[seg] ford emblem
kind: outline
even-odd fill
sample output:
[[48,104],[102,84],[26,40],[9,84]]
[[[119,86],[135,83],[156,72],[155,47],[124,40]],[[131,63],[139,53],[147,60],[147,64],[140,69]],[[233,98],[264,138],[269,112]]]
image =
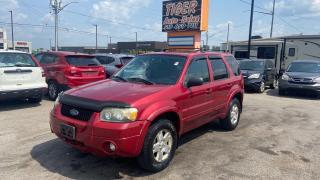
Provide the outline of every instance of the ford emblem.
[[74,116],[78,116],[79,115],[79,111],[75,109],[72,109],[69,111],[70,115]]

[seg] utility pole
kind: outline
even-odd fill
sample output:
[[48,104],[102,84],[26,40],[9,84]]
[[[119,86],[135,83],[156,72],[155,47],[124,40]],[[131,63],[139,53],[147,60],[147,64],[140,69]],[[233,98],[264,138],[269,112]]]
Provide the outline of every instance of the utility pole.
[[13,10],[9,11],[11,16],[11,28],[12,42],[12,49],[15,50],[14,41],[14,35],[13,22],[13,11],[11,11]]
[[229,42],[230,28],[230,23],[228,23],[227,37],[227,52],[229,52]]
[[208,29],[206,32],[206,44],[205,51],[208,51],[208,48],[207,50],[208,46],[208,38],[209,40]]
[[96,31],[96,48],[95,46],[96,50],[95,50],[97,54],[98,50],[98,25],[96,24],[94,24]]
[[138,34],[139,33],[135,32],[136,37],[135,50],[137,56],[138,54],[138,49],[137,51],[138,45]]
[[113,37],[109,36],[109,43],[110,49],[110,53],[112,53],[112,38]]
[[270,38],[272,38],[273,34],[274,19],[275,11],[275,0],[273,0],[273,5],[272,16],[271,29],[270,34]]
[[252,0],[251,5],[251,9],[250,22],[249,33],[248,48],[248,59],[250,59],[251,44],[252,34],[253,17],[254,11],[254,0]]
[[50,6],[52,7],[54,15],[55,21],[55,51],[58,51],[58,23],[59,13],[65,8],[69,5],[73,3],[78,3],[76,2],[72,2],[65,4],[67,5],[62,6],[62,0],[50,0]]
[[50,37],[49,42],[49,49],[51,52],[52,48],[51,50],[52,46],[52,39]]

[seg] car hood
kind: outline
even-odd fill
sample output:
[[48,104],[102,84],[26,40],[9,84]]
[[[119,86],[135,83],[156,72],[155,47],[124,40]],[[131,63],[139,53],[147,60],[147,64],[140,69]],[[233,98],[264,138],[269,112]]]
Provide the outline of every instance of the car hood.
[[160,91],[168,87],[164,85],[148,85],[136,83],[124,82],[119,82],[111,80],[106,80],[90,84],[77,88],[71,90],[66,92],[66,94],[78,97],[99,101],[110,101],[121,102],[129,104],[133,104],[135,102]]
[[241,73],[245,76],[249,76],[253,74],[262,74],[262,72],[261,71],[247,70],[241,70]]
[[320,77],[320,73],[310,73],[294,72],[286,72],[286,74],[292,78],[305,78],[314,79]]

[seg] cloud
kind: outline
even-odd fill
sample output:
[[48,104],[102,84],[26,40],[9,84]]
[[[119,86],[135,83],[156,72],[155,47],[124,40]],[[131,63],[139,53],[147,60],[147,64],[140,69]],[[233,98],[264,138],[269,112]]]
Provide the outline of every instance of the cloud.
[[[320,0],[281,0],[276,2],[276,8],[275,10],[278,15],[286,17],[291,17],[295,18],[300,17],[319,17],[320,15]],[[273,5],[271,1],[265,5],[265,8],[271,10]]]
[[[18,12],[19,4],[17,0],[1,0],[0,17],[7,17],[9,18],[10,16],[8,11],[12,10],[13,12],[14,17],[14,21],[19,21],[27,19],[29,17],[25,14],[20,12]],[[5,20],[5,18],[4,18],[1,20]]]
[[93,3],[92,12],[93,16],[98,17],[109,19],[114,21],[118,21],[129,20],[133,14],[135,14],[139,10],[143,8],[145,8],[149,6],[151,2],[151,0],[103,0],[99,2],[94,4]]

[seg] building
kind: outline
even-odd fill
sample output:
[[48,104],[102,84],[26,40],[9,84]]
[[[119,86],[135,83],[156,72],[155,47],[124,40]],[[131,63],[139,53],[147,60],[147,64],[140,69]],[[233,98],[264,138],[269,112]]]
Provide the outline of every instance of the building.
[[159,52],[163,51],[167,49],[167,42],[149,41],[142,41],[138,42],[118,42],[118,44],[117,48],[119,53],[131,53],[133,54],[136,50],[140,52]]
[[0,50],[8,49],[7,48],[7,35],[5,30],[1,28],[0,29]]

